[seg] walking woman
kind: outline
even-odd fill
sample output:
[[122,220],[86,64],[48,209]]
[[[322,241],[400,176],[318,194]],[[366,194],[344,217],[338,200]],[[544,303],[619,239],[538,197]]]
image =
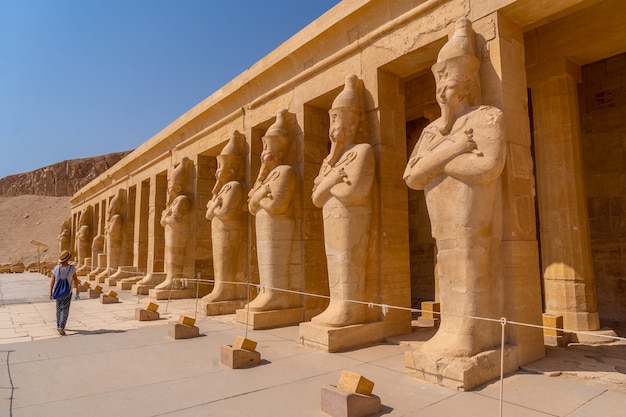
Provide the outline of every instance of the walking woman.
[[65,335],[65,326],[68,318],[72,294],[72,283],[76,289],[76,293],[78,296],[78,289],[79,281],[76,273],[76,269],[74,265],[69,263],[72,254],[69,251],[65,250],[59,254],[59,264],[53,270],[53,275],[50,286],[50,299],[56,299],[56,313],[57,331],[61,336]]

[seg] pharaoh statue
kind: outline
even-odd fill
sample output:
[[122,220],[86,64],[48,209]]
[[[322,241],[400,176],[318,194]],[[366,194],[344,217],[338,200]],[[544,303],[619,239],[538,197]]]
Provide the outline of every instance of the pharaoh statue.
[[244,213],[246,200],[246,190],[240,179],[240,170],[243,159],[243,152],[245,145],[245,138],[239,131],[234,131],[225,147],[217,157],[216,182],[212,192],[212,197],[207,204],[206,219],[211,222],[214,274],[214,289],[201,300],[205,304],[227,301],[232,301],[240,298],[237,284],[228,284],[232,282],[241,281],[239,261],[242,244],[246,233]]
[[123,190],[119,189],[115,196],[111,200],[107,211],[108,219],[105,229],[105,242],[106,264],[106,269],[98,275],[98,280],[104,283],[103,279],[115,274],[120,264],[124,225],[124,219],[123,215],[125,206],[124,199]]
[[91,257],[91,228],[93,213],[93,207],[89,205],[82,210],[79,221],[79,225],[76,238],[77,254],[78,265],[80,266],[77,270],[78,275],[84,275],[89,272],[90,266],[87,264],[86,259]]
[[249,193],[248,210],[255,218],[258,262],[260,285],[264,288],[248,306],[249,311],[266,311],[300,307],[300,297],[296,294],[279,290],[300,290],[290,272],[290,264],[294,240],[295,226],[294,197],[298,181],[294,168],[285,162],[292,140],[289,129],[290,115],[285,109],[278,113],[275,123],[270,126],[262,138],[263,148],[261,155],[261,167],[256,181]]
[[191,228],[192,198],[191,183],[193,179],[194,163],[188,158],[184,156],[173,171],[168,189],[168,200],[166,208],[162,213],[160,224],[164,227],[165,235],[165,247],[164,256],[166,279],[154,288],[158,290],[184,289],[187,281],[182,280],[184,270],[187,246],[192,234]]
[[375,155],[371,145],[357,142],[363,117],[360,80],[354,74],[346,77],[344,89],[335,99],[329,112],[330,120],[329,136],[331,144],[329,154],[323,161],[318,175],[314,181],[312,196],[313,205],[323,209],[324,238],[328,272],[330,299],[328,307],[320,314],[312,318],[313,323],[326,326],[339,327],[362,323],[366,315],[364,311],[365,305],[354,301],[365,301],[366,277],[369,239],[372,211],[372,191],[375,172]]
[[71,218],[67,218],[62,224],[61,230],[58,236],[59,244],[59,253],[65,250],[70,251],[71,245]]
[[506,143],[503,132],[501,111],[495,107],[480,105],[479,67],[480,61],[475,54],[475,36],[469,20],[461,19],[456,24],[455,33],[441,50],[432,71],[436,81],[436,98],[443,115],[425,127],[409,159],[404,175],[405,182],[411,189],[424,190],[432,231],[437,247],[437,275],[441,313],[441,324],[435,336],[423,345],[423,352],[439,357],[469,357],[498,344],[497,326],[490,322],[473,319],[468,316],[493,318],[497,314],[499,275],[493,272],[498,264],[497,255],[501,238],[501,221],[500,176],[504,166]]

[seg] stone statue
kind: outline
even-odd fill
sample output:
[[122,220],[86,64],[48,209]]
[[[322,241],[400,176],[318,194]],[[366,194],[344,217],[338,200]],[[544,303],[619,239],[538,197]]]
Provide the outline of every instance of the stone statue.
[[194,165],[189,158],[183,157],[179,165],[174,169],[168,189],[168,203],[166,208],[162,213],[160,222],[165,231],[165,247],[164,256],[166,279],[154,288],[158,290],[167,289],[181,289],[186,287],[186,281],[182,280],[183,276],[187,246],[192,234],[191,229],[192,197],[191,187]]
[[58,234],[59,246],[59,253],[65,250],[70,251],[71,245],[71,218],[67,218],[63,223],[61,229],[59,236]]
[[213,254],[214,276],[215,283],[213,290],[202,299],[204,304],[215,302],[230,301],[239,299],[238,285],[225,283],[230,282],[242,281],[240,274],[239,261],[242,242],[246,234],[244,213],[246,200],[246,193],[245,188],[240,179],[239,173],[242,163],[245,138],[240,132],[234,131],[228,143],[217,157],[216,183],[212,191],[212,199],[207,203],[206,217],[211,223]]
[[125,206],[123,190],[119,189],[116,195],[110,201],[108,209],[108,220],[105,229],[105,249],[107,264],[105,270],[98,275],[98,280],[104,283],[103,279],[108,277],[116,273],[120,263],[124,226],[124,217],[123,215]]
[[261,155],[261,167],[256,181],[249,193],[248,210],[255,217],[258,261],[260,285],[265,287],[248,306],[249,311],[264,311],[284,309],[300,306],[300,295],[272,289],[300,290],[290,273],[290,264],[294,238],[295,227],[294,196],[298,182],[296,171],[285,162],[292,140],[288,128],[290,114],[286,110],[282,110],[278,114],[275,122],[262,138],[263,148]]
[[336,98],[329,113],[330,117],[330,127],[329,134],[331,146],[329,154],[323,161],[318,175],[314,182],[312,197],[313,205],[323,208],[324,236],[330,292],[330,302],[326,310],[312,319],[313,323],[329,326],[338,327],[361,323],[363,321],[365,305],[348,301],[353,300],[364,301],[369,237],[372,208],[372,189],[375,173],[375,157],[373,148],[370,144],[356,142],[363,114],[360,96],[360,80],[354,75],[349,75],[346,79],[344,89]]
[[496,291],[499,286],[498,277],[489,272],[498,261],[494,255],[498,251],[501,235],[500,176],[504,166],[506,145],[500,110],[494,107],[477,105],[480,99],[478,71],[481,62],[475,55],[474,33],[468,20],[462,19],[457,22],[454,34],[440,52],[432,71],[436,80],[437,100],[442,112],[441,117],[425,127],[408,162],[404,175],[405,182],[412,189],[424,190],[433,235],[437,245],[437,266],[436,271],[439,288],[439,298],[442,315],[441,324],[435,336],[423,345],[423,351],[441,357],[468,357],[498,344],[499,338],[494,332],[494,324],[461,316],[493,317],[496,313],[493,307],[500,298]]
[[79,225],[76,238],[77,254],[77,261],[80,267],[76,270],[79,275],[88,273],[90,269],[85,260],[91,257],[91,228],[93,213],[93,207],[89,205],[82,209],[79,221]]

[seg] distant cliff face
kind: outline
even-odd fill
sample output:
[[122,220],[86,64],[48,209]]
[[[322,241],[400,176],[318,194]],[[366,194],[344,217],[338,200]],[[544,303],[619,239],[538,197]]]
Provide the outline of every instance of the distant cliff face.
[[12,196],[31,195],[52,196],[59,197],[70,196],[111,167],[132,151],[126,151],[88,158],[69,160],[61,162],[29,172],[10,176],[0,179],[0,196]]

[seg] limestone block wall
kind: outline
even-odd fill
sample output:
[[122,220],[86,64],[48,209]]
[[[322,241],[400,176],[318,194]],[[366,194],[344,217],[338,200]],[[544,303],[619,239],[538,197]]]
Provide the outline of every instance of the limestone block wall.
[[621,54],[616,56],[581,67],[581,83],[578,88],[581,125],[581,137],[592,255],[600,317],[607,319],[621,321],[626,320],[626,272],[626,60],[626,54]]

